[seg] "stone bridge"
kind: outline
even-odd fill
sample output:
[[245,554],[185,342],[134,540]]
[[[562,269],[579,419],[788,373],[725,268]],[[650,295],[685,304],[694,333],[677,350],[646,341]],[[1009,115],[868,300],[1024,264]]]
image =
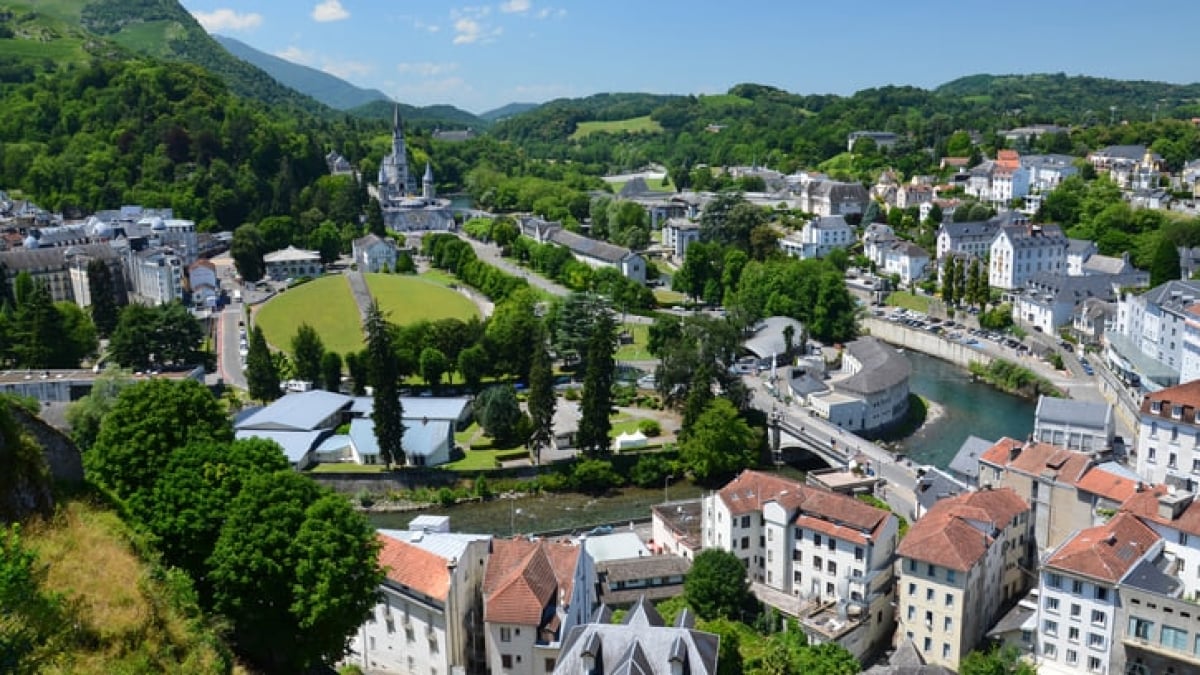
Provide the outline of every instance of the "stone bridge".
[[848,447],[838,444],[837,439],[826,439],[815,433],[802,422],[775,412],[769,418],[768,424],[771,435],[771,447],[776,460],[783,461],[789,449],[798,448],[819,458],[832,468],[847,467],[851,458]]

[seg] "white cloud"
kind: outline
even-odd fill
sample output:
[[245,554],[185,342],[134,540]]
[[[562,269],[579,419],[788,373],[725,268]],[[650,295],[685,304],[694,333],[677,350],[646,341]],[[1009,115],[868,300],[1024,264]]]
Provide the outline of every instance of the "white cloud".
[[314,7],[311,15],[314,20],[318,22],[331,22],[343,20],[350,17],[349,12],[344,8],[339,0],[323,0]]
[[564,8],[559,8],[545,7],[537,11],[536,15],[538,19],[559,18],[564,18],[568,11]]
[[419,19],[414,19],[413,24],[414,28],[432,33],[436,33],[440,31],[440,26],[436,24],[429,24]]
[[313,53],[302,49],[294,45],[290,45],[284,49],[275,52],[274,55],[280,58],[296,63],[304,65],[310,64],[314,61],[314,57]]
[[373,68],[372,64],[349,60],[325,60],[321,69],[325,72],[343,79],[349,79],[356,76],[364,76],[372,72]]
[[458,63],[412,62],[403,62],[396,65],[397,71],[402,74],[409,74],[424,78],[435,77],[456,71],[458,68]]
[[458,18],[454,24],[455,36],[452,43],[457,45],[461,44],[486,43],[503,33],[503,29],[499,27],[490,27],[474,19],[466,18]]
[[209,32],[226,31],[245,31],[254,29],[262,25],[262,15],[257,13],[239,13],[232,9],[226,8],[222,8],[209,12],[197,11],[192,14],[205,30]]
[[507,0],[499,5],[500,11],[504,13],[524,13],[530,10],[532,6],[532,0]]

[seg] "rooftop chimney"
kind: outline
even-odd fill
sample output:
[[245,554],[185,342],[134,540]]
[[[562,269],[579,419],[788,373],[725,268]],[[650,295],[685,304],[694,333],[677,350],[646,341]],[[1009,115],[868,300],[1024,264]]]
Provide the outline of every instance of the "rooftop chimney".
[[1190,492],[1176,490],[1159,496],[1158,501],[1159,505],[1158,510],[1159,517],[1168,520],[1176,520],[1194,499],[1194,494]]

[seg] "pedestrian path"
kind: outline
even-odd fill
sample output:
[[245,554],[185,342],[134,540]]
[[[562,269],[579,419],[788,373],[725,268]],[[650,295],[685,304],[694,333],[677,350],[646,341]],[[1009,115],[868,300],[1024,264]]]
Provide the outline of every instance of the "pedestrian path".
[[368,312],[372,303],[372,297],[365,281],[365,277],[361,272],[355,271],[348,271],[346,274],[350,287],[352,295],[358,307],[360,315],[360,320],[365,323]]

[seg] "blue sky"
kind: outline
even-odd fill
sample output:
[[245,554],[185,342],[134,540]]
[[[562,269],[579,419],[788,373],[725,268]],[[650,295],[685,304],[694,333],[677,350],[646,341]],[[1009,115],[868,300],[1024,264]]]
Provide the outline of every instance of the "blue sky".
[[260,50],[329,72],[360,86],[378,89],[398,100],[415,105],[447,103],[478,113],[515,101],[532,102],[611,91],[642,91],[660,93],[719,93],[742,81],[768,84],[799,93],[850,93],[868,87],[897,84],[931,87],[968,74],[1050,72],[1175,82],[1197,82],[1200,42],[1193,37],[1200,18],[1200,3],[1156,0],[1011,0],[999,3],[976,2],[781,0],[773,2],[716,2],[709,0],[497,0],[462,4],[405,0],[182,0],[208,31],[234,37]]

